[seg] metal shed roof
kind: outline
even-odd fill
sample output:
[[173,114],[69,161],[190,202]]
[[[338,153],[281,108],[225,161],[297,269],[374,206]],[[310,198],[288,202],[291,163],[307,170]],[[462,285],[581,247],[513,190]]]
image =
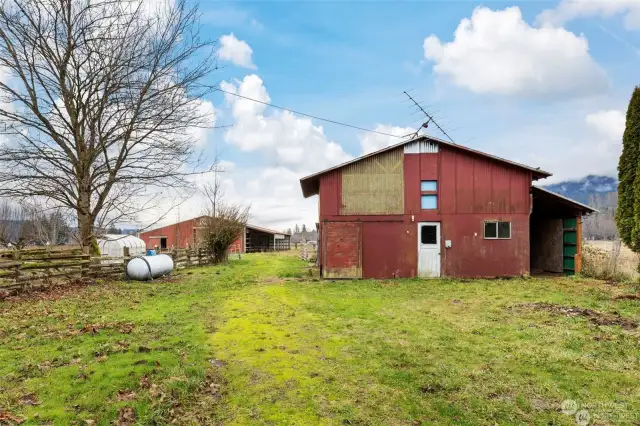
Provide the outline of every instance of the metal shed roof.
[[555,203],[559,203],[565,206],[565,209],[570,209],[576,212],[583,214],[597,213],[597,210],[587,205],[571,199],[538,186],[532,186],[532,194],[534,197],[534,209],[536,209],[536,200],[544,198],[549,200]]
[[248,224],[247,223],[246,228],[270,234],[289,235],[291,235],[289,233],[261,227],[253,225]]
[[329,172],[340,169],[344,167],[375,155],[401,147],[410,143],[414,143],[418,141],[424,140],[433,142],[466,152],[470,154],[484,157],[516,167],[531,171],[533,175],[534,180],[545,178],[551,176],[552,174],[543,170],[518,163],[460,145],[455,144],[432,136],[422,136],[407,140],[365,155],[300,179],[303,194],[305,198],[318,194],[319,188],[319,177]]

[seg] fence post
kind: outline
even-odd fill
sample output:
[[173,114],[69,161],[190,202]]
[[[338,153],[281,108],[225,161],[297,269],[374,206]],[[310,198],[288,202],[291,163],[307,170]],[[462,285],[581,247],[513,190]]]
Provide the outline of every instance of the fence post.
[[91,258],[89,254],[85,253],[84,252],[81,256],[81,263],[82,261],[81,268],[81,278],[85,278],[89,275]]
[[[15,282],[18,284],[20,280],[21,274],[21,270],[22,262],[20,261],[21,255],[19,249],[15,249],[12,255],[14,261],[18,262],[15,267]],[[24,288],[25,284],[20,284],[23,290],[24,290]]]

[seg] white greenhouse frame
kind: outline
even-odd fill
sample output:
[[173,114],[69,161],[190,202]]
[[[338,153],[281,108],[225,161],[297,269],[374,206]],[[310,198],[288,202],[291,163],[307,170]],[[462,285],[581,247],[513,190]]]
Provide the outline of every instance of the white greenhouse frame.
[[98,237],[97,242],[102,256],[115,257],[124,257],[124,247],[129,247],[129,255],[132,257],[146,254],[146,243],[141,239],[132,235],[127,235],[105,234]]

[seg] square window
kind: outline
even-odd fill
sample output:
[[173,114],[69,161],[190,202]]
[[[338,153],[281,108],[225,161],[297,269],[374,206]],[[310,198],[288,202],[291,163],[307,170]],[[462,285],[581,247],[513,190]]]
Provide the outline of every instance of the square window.
[[437,195],[422,195],[421,198],[421,208],[424,210],[433,209],[437,209]]
[[437,244],[437,225],[423,225],[421,228],[421,244]]
[[421,191],[424,192],[433,192],[437,191],[437,181],[421,181]]
[[484,227],[484,238],[487,239],[493,239],[497,238],[497,222],[485,222]]
[[497,235],[499,239],[510,239],[511,237],[511,223],[509,222],[498,222],[498,231]]
[[484,239],[511,239],[511,222],[484,222]]

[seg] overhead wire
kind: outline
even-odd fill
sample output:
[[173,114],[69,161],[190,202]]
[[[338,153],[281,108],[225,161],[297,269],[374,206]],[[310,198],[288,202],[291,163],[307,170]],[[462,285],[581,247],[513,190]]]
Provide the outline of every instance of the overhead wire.
[[365,128],[321,117],[276,105],[236,93],[223,90],[218,87],[213,90],[243,99],[262,104],[274,108],[290,112],[299,115],[326,122],[351,128],[367,132],[401,139],[407,136],[400,136]]

